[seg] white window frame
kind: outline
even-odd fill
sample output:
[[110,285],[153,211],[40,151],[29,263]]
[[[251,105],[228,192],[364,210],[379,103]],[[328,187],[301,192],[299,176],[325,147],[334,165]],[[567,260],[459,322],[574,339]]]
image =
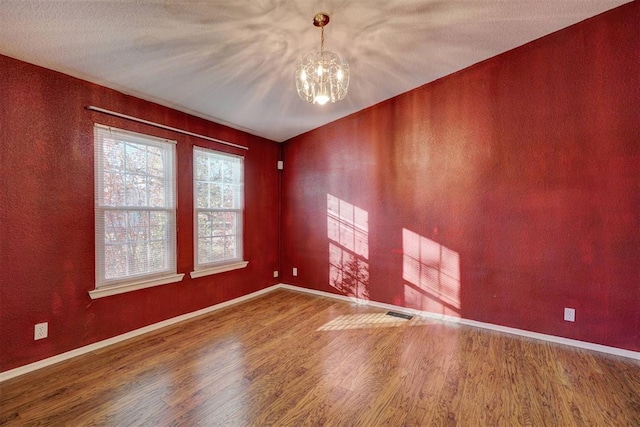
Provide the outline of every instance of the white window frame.
[[[159,138],[102,125],[94,124],[94,140],[95,226],[96,270],[95,289],[88,293],[94,299],[164,284],[180,282],[185,274],[177,274],[177,257],[176,242],[177,238],[176,211],[176,160],[175,149],[176,141]],[[163,179],[164,187],[163,202],[160,207],[151,203],[132,206],[126,205],[126,194],[124,203],[105,200],[105,175],[114,171],[105,170],[104,157],[105,141],[114,139],[132,146],[145,147],[145,154],[150,146],[160,150],[163,158]],[[106,253],[109,244],[107,237],[108,231],[105,222],[106,212],[121,212],[125,214],[126,243],[133,245],[134,240],[127,240],[131,230],[129,223],[129,215],[137,213],[151,217],[153,212],[163,212],[169,217],[165,225],[164,237],[156,240],[164,244],[163,268],[139,273],[128,273],[115,277],[107,278]],[[150,201],[149,180],[155,177],[150,174],[137,174],[126,170],[126,164],[121,171],[114,174],[122,176],[122,182],[135,175],[146,180],[147,201]],[[150,245],[152,241],[151,232],[148,230],[146,243]],[[129,269],[129,263],[125,261],[125,269]],[[131,253],[126,249],[125,258]],[[149,229],[154,224],[148,223]],[[120,240],[118,246],[123,245]]]
[[[193,179],[194,223],[194,271],[190,273],[191,278],[195,278],[243,268],[249,264],[243,258],[244,198],[244,157],[196,146],[193,147]],[[200,239],[229,236],[226,234],[201,236],[199,228],[199,217],[200,213],[235,213],[235,257],[223,257],[215,261],[203,261],[199,259],[199,251]],[[215,160],[231,161],[239,164],[239,171],[235,169],[233,180],[229,184],[234,192],[233,200],[237,203],[234,207],[212,206],[204,207],[198,205],[200,194],[200,189],[204,184],[208,187],[212,185],[225,185],[221,182],[199,178],[198,166],[199,159],[204,156],[208,162]],[[210,193],[206,197],[210,197]]]

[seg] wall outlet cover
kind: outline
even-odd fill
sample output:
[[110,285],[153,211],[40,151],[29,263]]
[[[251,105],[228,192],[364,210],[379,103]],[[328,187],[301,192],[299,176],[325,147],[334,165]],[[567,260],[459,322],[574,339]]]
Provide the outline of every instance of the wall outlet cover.
[[564,311],[564,320],[567,321],[571,322],[575,322],[575,309],[573,308],[565,308]]
[[45,323],[39,323],[35,325],[34,330],[34,340],[37,340],[47,338],[48,334],[48,322],[43,322]]

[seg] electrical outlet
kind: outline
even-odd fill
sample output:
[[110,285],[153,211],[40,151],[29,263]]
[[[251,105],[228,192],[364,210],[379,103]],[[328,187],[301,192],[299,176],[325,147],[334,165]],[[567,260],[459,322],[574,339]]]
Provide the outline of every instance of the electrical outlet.
[[575,322],[575,309],[573,308],[564,308],[564,320],[567,321],[571,322]]
[[277,271],[273,271],[273,277],[276,278],[279,276],[279,272]]
[[294,267],[293,270],[293,276],[297,276],[298,274],[298,269]]
[[35,325],[34,330],[34,340],[37,340],[47,338],[48,334],[48,322],[43,322],[45,323],[39,323]]

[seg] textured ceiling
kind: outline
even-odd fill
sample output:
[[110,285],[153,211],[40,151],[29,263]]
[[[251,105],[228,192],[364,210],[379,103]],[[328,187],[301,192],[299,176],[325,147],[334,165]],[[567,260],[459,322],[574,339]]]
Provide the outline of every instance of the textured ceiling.
[[[209,0],[0,0],[0,53],[84,79],[277,141],[283,141],[542,36],[628,2],[624,0],[320,0]],[[349,92],[343,101],[322,106],[308,104],[298,98],[293,77],[296,59],[319,45],[319,30],[312,25],[312,18],[319,10],[331,14],[331,23],[325,28],[325,47],[341,54],[350,62],[351,80]]]

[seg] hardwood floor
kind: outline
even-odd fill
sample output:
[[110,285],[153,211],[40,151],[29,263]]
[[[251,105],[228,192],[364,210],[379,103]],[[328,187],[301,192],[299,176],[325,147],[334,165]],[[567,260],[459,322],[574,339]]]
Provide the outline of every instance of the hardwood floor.
[[443,425],[476,426],[640,426],[640,362],[474,328],[417,318],[408,321],[387,316],[380,310],[280,289],[250,301],[1,383],[0,388],[0,425],[98,425],[303,426],[438,426]]

